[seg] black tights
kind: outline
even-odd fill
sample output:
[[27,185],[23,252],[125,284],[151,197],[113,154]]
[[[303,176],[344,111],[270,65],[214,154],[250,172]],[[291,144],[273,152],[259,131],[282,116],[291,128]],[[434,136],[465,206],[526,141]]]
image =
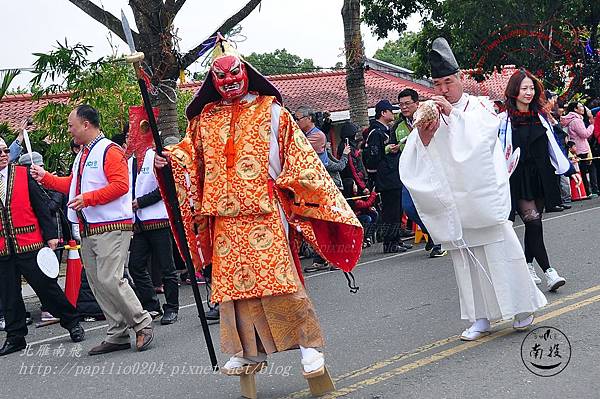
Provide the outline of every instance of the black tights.
[[535,259],[544,272],[550,268],[547,251],[543,240],[542,211],[544,204],[543,200],[519,200],[517,204],[518,208],[518,213],[525,225],[524,246],[524,251],[527,263],[531,263]]

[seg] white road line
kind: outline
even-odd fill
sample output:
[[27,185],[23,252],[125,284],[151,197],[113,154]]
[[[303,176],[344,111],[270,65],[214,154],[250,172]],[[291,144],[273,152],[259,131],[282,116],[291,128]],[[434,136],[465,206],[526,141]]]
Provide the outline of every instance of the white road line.
[[[64,338],[69,337],[69,334],[64,334],[60,335],[44,339],[28,343],[29,346],[31,346],[48,342]],[[108,327],[108,323],[103,325],[97,326],[89,328],[85,328],[86,333],[90,331],[96,330]]]
[[[582,210],[578,211],[571,212],[551,217],[545,218],[544,217],[543,222],[550,221],[570,216],[587,212],[600,209],[600,206],[596,207],[595,207]],[[524,227],[524,223],[514,227],[515,229],[518,228]]]

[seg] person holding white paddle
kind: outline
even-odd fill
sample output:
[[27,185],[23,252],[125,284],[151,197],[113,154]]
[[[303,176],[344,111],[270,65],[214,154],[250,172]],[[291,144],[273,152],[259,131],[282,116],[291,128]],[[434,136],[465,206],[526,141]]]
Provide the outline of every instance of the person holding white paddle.
[[61,327],[68,329],[72,342],[84,341],[85,333],[80,324],[80,315],[68,301],[55,279],[58,273],[58,263],[53,251],[58,245],[56,224],[51,217],[40,188],[29,175],[24,166],[9,165],[9,150],[4,140],[0,138],[0,295],[5,312],[6,326],[6,340],[0,351],[0,357],[25,349],[27,332],[25,307],[21,292],[21,276],[24,276],[43,304],[54,315],[60,318]]

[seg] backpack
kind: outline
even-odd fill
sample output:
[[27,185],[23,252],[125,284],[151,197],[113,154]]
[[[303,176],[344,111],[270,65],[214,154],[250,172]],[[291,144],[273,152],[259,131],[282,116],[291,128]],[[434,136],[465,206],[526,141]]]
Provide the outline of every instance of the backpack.
[[365,142],[364,148],[362,153],[363,163],[368,172],[376,172],[377,170],[380,159],[379,149],[377,145],[369,145],[369,139],[375,130],[374,128],[368,132]]

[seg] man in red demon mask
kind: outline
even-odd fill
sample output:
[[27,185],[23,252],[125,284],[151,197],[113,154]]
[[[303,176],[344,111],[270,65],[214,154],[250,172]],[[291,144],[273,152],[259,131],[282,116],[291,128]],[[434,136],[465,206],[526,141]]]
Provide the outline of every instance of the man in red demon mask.
[[186,110],[189,123],[184,141],[167,149],[167,158],[156,156],[154,165],[159,168],[171,160],[188,242],[197,269],[212,263],[212,301],[220,303],[221,349],[232,356],[221,369],[225,374],[238,375],[258,371],[265,366],[267,354],[300,348],[304,377],[311,378],[324,375],[324,356],[318,349],[325,343],[311,302],[304,288],[297,248],[300,234],[329,262],[346,271],[351,271],[360,256],[362,235],[360,224],[289,112],[283,107],[280,92],[240,57],[230,43],[219,37],[213,51],[210,74]]

